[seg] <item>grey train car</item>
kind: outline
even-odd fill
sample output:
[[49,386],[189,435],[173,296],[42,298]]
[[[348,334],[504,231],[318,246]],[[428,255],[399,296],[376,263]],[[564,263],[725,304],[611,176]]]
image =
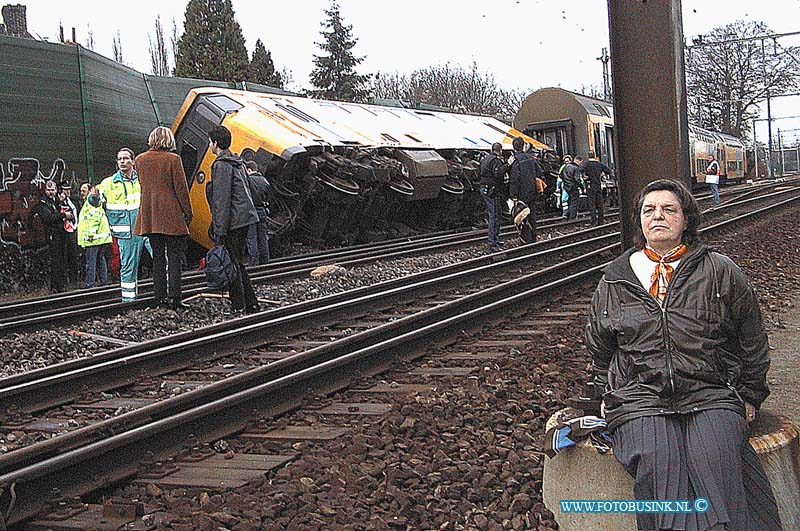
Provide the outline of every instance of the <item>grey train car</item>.
[[[566,154],[586,156],[592,150],[602,162],[615,168],[613,105],[608,102],[559,88],[551,87],[538,90],[527,97],[513,121],[513,127],[549,146],[561,157]],[[720,163],[722,182],[744,180],[746,169],[745,147],[740,140],[732,136],[707,130],[694,125],[689,125],[689,157],[691,166],[688,170],[695,185],[704,183],[708,155],[714,153]]]

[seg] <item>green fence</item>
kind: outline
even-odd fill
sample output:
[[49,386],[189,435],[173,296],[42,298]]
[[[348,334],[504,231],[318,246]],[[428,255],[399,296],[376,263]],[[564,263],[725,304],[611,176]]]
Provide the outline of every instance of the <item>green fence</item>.
[[[77,183],[86,180],[96,182],[115,171],[116,151],[123,146],[129,147],[137,153],[145,151],[148,133],[158,125],[170,126],[190,89],[205,86],[215,86],[281,94],[292,94],[279,89],[245,82],[233,83],[193,79],[153,76],[141,73],[77,45],[43,42],[0,35],[0,169],[0,193],[7,189],[12,179],[8,173],[17,174],[16,180],[36,179],[31,173],[38,162],[38,171],[44,179],[63,170],[63,177]],[[25,160],[24,171],[19,169],[19,160]]]
[[29,279],[41,273],[26,250],[38,248],[45,244],[43,230],[29,219],[30,208],[38,201],[47,180],[71,181],[75,192],[78,184],[86,181],[97,182],[116,171],[116,154],[120,147],[128,147],[139,153],[146,150],[148,133],[158,125],[171,126],[188,92],[194,87],[215,86],[281,94],[291,93],[262,85],[155,76],[144,74],[76,45],[44,42],[0,35],[0,293],[7,292],[17,279]]

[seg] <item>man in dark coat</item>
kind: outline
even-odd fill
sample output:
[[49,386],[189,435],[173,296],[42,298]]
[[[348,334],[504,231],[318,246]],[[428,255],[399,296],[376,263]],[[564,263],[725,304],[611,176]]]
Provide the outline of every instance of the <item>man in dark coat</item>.
[[529,208],[528,222],[531,226],[533,242],[536,238],[536,219],[534,206],[537,193],[537,186],[536,179],[539,172],[537,168],[538,164],[531,155],[523,151],[525,141],[520,137],[515,137],[511,144],[515,152],[509,159],[509,196],[513,201],[522,200]]
[[247,238],[247,246],[249,258],[249,265],[262,265],[267,263],[269,259],[269,248],[267,226],[267,217],[269,213],[269,204],[268,200],[270,187],[269,183],[263,175],[259,172],[257,162],[248,160],[245,165],[248,176],[248,182],[252,199],[258,215],[258,222],[249,226]]
[[570,158],[566,163],[562,171],[562,186],[568,197],[567,219],[572,220],[577,219],[578,210],[578,206],[582,184],[582,176],[580,168]]
[[501,220],[501,213],[503,196],[501,192],[504,176],[507,172],[509,167],[502,158],[502,145],[498,143],[493,143],[491,152],[482,159],[480,165],[480,173],[479,190],[486,206],[488,223],[487,234],[488,252],[492,253],[500,251],[500,243],[499,232]]
[[210,149],[218,157],[212,165],[211,175],[213,187],[211,202],[211,236],[216,244],[224,246],[228,251],[236,270],[229,289],[231,303],[235,313],[255,313],[259,308],[247,271],[242,263],[246,252],[246,239],[249,226],[258,222],[258,215],[250,194],[244,162],[238,155],[230,151],[231,139],[230,131],[225,126],[216,126],[209,131]]
[[73,224],[77,222],[70,210],[61,208],[61,199],[57,197],[58,187],[54,181],[47,181],[45,185],[45,194],[31,209],[28,219],[38,218],[45,230],[45,234],[48,244],[47,254],[50,268],[50,286],[53,292],[64,292],[67,275],[67,269],[70,265],[69,245],[72,244],[64,224]]
[[587,191],[591,220],[592,224],[598,226],[603,223],[604,215],[604,206],[602,192],[602,182],[601,177],[603,173],[609,176],[613,176],[613,172],[607,165],[596,159],[594,151],[589,151],[588,155],[589,160],[584,162],[581,168],[586,176],[587,180]]

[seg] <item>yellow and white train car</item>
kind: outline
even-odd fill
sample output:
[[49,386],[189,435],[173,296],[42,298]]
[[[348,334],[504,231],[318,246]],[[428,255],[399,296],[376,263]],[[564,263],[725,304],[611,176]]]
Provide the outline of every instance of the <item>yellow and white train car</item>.
[[478,160],[497,141],[510,150],[513,137],[521,136],[537,150],[548,150],[547,146],[491,117],[396,107],[331,101],[218,88],[191,89],[173,124],[177,145],[189,183],[191,200],[195,214],[190,229],[193,240],[207,247],[213,244],[208,236],[210,217],[207,193],[214,156],[209,150],[208,132],[214,125],[224,125],[232,132],[232,150],[247,160],[254,160],[272,185],[270,230],[273,235],[310,239],[318,243],[339,243],[391,237],[413,229],[440,229],[474,224],[483,215],[476,190]]

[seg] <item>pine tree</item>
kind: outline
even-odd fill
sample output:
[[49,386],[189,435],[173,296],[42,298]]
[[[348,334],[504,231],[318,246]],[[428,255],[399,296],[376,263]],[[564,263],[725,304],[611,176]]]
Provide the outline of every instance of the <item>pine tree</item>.
[[277,88],[283,88],[284,84],[281,74],[275,70],[275,67],[271,57],[271,52],[267,51],[262,41],[258,38],[253,52],[247,80],[253,82],[258,83]]
[[311,84],[320,90],[310,92],[314,96],[322,98],[345,101],[364,101],[368,93],[366,86],[369,80],[370,75],[360,75],[356,73],[355,67],[363,61],[364,57],[356,58],[352,51],[358,40],[352,36],[352,25],[344,25],[340,15],[338,4],[334,1],[325,12],[328,19],[320,24],[325,28],[321,32],[324,42],[316,44],[328,55],[314,56],[313,60],[315,67],[311,74]]
[[227,81],[240,81],[247,78],[249,63],[245,42],[240,25],[236,22],[231,0],[190,0],[185,11],[184,33],[177,42],[177,54],[175,76]]

